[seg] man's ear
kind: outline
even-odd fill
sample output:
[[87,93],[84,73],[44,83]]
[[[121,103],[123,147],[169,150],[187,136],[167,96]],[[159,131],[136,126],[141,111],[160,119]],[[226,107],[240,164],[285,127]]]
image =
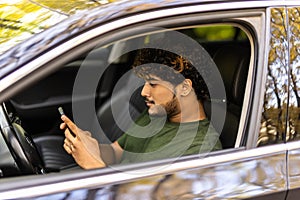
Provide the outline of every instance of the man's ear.
[[192,87],[192,81],[189,79],[185,79],[182,83],[182,87],[181,96],[187,96],[191,92],[193,88]]

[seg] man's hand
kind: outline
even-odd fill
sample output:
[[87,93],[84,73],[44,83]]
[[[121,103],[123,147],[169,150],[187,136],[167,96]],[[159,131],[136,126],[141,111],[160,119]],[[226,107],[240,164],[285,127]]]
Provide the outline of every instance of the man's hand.
[[101,155],[99,145],[97,140],[92,137],[90,132],[79,129],[69,118],[62,114],[61,119],[65,122],[60,125],[60,129],[65,130],[65,136],[64,145],[63,145],[68,154],[71,154],[79,166],[80,166],[85,169],[89,169],[105,167],[106,166],[101,157]]

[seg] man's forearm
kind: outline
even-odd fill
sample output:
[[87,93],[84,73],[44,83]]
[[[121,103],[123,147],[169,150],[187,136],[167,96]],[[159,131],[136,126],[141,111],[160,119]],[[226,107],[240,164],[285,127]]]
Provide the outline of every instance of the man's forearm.
[[101,157],[103,161],[106,165],[106,166],[110,165],[115,164],[117,163],[116,158],[116,156],[114,150],[110,144],[100,144],[100,147]]

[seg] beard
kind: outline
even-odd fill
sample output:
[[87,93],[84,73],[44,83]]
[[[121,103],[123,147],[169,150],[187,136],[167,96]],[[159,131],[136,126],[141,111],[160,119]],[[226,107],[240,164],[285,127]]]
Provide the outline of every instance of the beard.
[[169,118],[176,115],[180,113],[181,111],[178,100],[177,99],[175,95],[174,95],[172,99],[168,102],[164,104],[156,105],[155,104],[152,106],[148,108],[148,112],[150,116],[159,117],[167,116],[167,118]]

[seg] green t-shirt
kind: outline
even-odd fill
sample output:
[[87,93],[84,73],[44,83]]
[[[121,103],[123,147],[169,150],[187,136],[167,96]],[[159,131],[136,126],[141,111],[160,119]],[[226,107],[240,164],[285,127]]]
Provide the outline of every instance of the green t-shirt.
[[169,122],[164,118],[154,117],[150,118],[146,110],[136,121],[136,123],[125,133],[118,139],[118,143],[123,148],[124,152],[122,158],[121,163],[130,163],[161,159],[166,158],[173,158],[185,155],[197,154],[222,149],[219,139],[219,135],[206,119],[200,121],[184,123],[175,123]]

